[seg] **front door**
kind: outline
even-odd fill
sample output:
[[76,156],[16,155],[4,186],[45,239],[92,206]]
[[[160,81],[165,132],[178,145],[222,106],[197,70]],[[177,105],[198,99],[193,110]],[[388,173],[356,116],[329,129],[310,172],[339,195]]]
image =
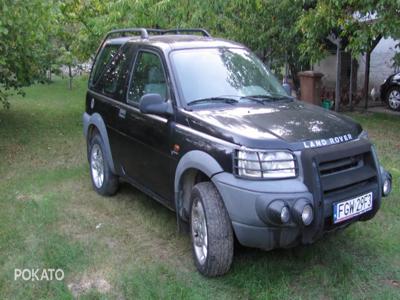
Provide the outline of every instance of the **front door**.
[[120,127],[121,132],[124,136],[125,142],[121,149],[123,153],[121,162],[125,175],[169,202],[169,205],[173,206],[173,199],[174,195],[173,190],[174,175],[172,169],[171,142],[170,142],[173,119],[160,116],[142,114],[139,109],[139,103],[140,99],[144,94],[151,93],[159,93],[166,101],[170,99],[170,92],[168,86],[166,69],[159,53],[153,50],[140,49],[137,54],[129,82],[126,98],[126,104],[124,111],[120,114],[123,126]]

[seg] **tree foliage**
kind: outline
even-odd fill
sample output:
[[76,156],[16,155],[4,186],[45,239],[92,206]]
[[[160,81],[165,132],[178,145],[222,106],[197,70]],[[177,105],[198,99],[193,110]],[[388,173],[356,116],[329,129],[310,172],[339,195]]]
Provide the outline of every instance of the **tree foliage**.
[[295,25],[301,14],[303,2],[287,0],[278,1],[272,0],[259,0],[247,1],[235,0],[231,1],[217,0],[212,1],[188,0],[163,1],[151,0],[134,1],[126,0],[107,2],[95,0],[86,1],[70,0],[68,3],[71,19],[82,24],[80,37],[87,42],[81,44],[80,52],[85,57],[91,56],[98,45],[102,36],[111,29],[129,27],[169,28],[198,27],[206,28],[214,35],[231,39],[244,43],[259,54],[261,58],[277,71],[287,62],[293,75],[302,67],[308,65],[308,60],[301,58],[298,45],[301,41],[302,35]]
[[127,27],[173,28],[192,27],[201,27],[207,29],[214,35],[242,42],[257,53],[276,72],[281,72],[284,65],[288,65],[291,75],[295,78],[298,71],[321,59],[327,55],[326,37],[333,34],[346,40],[347,50],[356,55],[367,51],[375,37],[381,35],[385,37],[391,36],[396,38],[400,37],[400,2],[391,0],[233,0],[96,0],[0,0],[0,9],[2,16],[0,23],[0,101],[6,103],[6,96],[13,89],[19,91],[21,87],[41,78],[45,72],[55,64],[71,66],[92,58],[102,38],[109,30]]
[[0,0],[0,9],[2,16],[0,20],[0,102],[6,107],[8,107],[7,96],[13,91],[21,92],[21,87],[28,85],[35,80],[43,78],[46,62],[46,57],[48,53],[49,36],[48,32],[53,20],[51,11],[53,2],[49,1],[33,0],[28,1],[20,0]]
[[[315,62],[326,56],[326,37],[332,34],[339,37],[347,42],[346,51],[350,52],[355,56],[362,54],[370,50],[374,40],[379,36],[386,37],[400,38],[400,2],[391,0],[319,0],[314,7],[306,11],[301,17],[298,23],[298,27],[305,37],[300,45],[301,52]],[[399,60],[398,55],[394,60]]]
[[236,0],[230,2],[229,8],[224,9],[225,14],[224,23],[225,30],[227,37],[241,42],[253,49],[276,73],[279,73],[282,67],[287,63],[292,77],[296,79],[296,75],[302,68],[306,68],[309,64],[307,57],[301,57],[298,45],[302,41],[303,37],[296,24],[302,14],[303,6],[303,1],[284,0],[278,1],[271,0],[245,1]]

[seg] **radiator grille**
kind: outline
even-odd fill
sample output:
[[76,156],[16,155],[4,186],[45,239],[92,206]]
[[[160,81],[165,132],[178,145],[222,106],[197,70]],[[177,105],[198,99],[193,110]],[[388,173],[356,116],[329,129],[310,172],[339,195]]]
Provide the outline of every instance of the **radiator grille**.
[[319,169],[321,181],[321,185],[324,196],[326,196],[332,193],[343,191],[358,186],[363,185],[372,181],[376,180],[376,172],[373,159],[371,152],[367,152],[334,160],[324,161],[319,163]]

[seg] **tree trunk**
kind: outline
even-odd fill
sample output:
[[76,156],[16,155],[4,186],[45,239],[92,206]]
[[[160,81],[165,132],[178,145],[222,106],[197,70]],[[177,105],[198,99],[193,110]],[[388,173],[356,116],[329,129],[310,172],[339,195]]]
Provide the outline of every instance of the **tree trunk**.
[[369,109],[368,108],[368,102],[369,94],[368,96],[369,84],[370,65],[370,60],[371,52],[369,51],[367,51],[366,56],[365,72],[364,85],[364,92],[365,106],[365,110]]
[[337,48],[336,55],[336,65],[337,69],[336,76],[335,98],[335,111],[338,112],[339,110],[340,101],[341,95],[341,41],[338,37],[336,44]]
[[297,69],[296,65],[292,63],[289,60],[288,68],[289,66],[289,72],[292,78],[295,90],[298,91],[300,87],[300,81],[298,75],[299,70]]
[[72,70],[71,65],[68,65],[69,77],[69,89],[72,90],[72,79],[73,81]]
[[353,83],[353,74],[354,70],[353,58],[350,52],[350,75],[349,92],[349,103],[350,111],[353,111],[353,88],[354,90]]
[[262,60],[264,64],[266,63],[267,51],[267,49],[265,48],[263,48],[262,53],[263,51],[262,56]]
[[369,92],[368,93],[369,88],[370,62],[371,54],[372,52],[380,41],[382,37],[381,35],[378,35],[372,42],[369,49],[367,50],[366,55],[365,75],[364,82],[364,90],[365,106],[365,110],[369,109],[368,108],[368,104]]

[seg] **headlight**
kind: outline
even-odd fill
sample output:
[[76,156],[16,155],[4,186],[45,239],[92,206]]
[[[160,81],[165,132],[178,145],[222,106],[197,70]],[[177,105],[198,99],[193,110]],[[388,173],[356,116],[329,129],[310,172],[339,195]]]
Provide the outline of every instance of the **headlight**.
[[251,178],[263,178],[267,179],[290,178],[296,176],[296,161],[294,155],[288,151],[260,151],[242,150],[238,150],[236,154],[234,167],[237,175],[242,177]]

